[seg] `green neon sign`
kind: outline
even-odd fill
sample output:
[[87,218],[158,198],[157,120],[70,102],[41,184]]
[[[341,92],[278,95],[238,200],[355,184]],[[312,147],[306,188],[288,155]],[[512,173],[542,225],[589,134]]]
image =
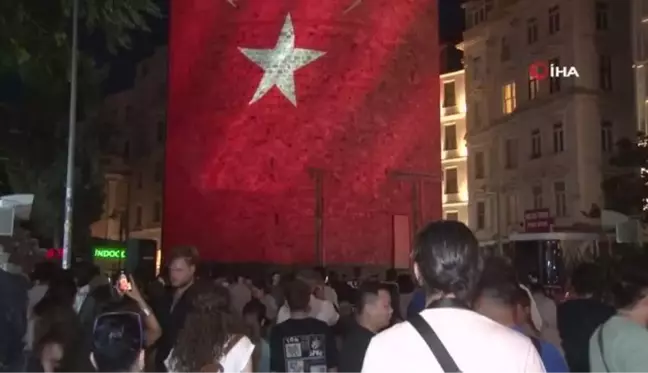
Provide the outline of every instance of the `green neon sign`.
[[94,258],[103,259],[126,259],[126,248],[102,247],[94,247]]

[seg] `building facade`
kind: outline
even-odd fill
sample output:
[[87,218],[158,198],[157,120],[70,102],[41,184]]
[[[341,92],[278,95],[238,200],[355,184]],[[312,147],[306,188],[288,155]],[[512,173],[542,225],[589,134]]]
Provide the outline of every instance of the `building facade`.
[[[465,3],[466,29],[462,46],[466,72],[467,127],[469,210],[469,223],[481,241],[505,240],[510,233],[522,231],[525,211],[548,209],[557,230],[591,223],[585,215],[594,206],[603,206],[601,183],[608,168],[608,159],[619,138],[634,136],[635,129],[632,60],[629,34],[630,3],[625,1],[555,0],[540,2],[529,0],[472,0]],[[549,77],[544,80],[530,78],[529,67],[536,63],[577,68],[578,77]]]
[[443,190],[443,215],[445,219],[462,221],[466,224],[469,224],[468,193],[468,179],[467,148],[465,139],[466,129],[465,70],[442,74],[440,78],[441,122],[441,157],[444,177]]
[[150,58],[144,60],[138,65],[134,84],[132,89],[112,95],[107,98],[99,113],[101,120],[107,121],[115,130],[111,139],[111,150],[104,158],[104,163],[106,178],[105,210],[103,218],[92,226],[92,236],[122,241],[130,238],[139,239],[151,239],[161,243],[161,223],[163,211],[162,200],[164,172],[164,145],[166,125],[167,75],[167,48],[163,47],[158,49]]
[[648,133],[648,124],[646,114],[648,107],[648,0],[632,0],[632,5],[631,22],[633,61],[633,67],[635,74],[635,97],[637,129],[644,133]]

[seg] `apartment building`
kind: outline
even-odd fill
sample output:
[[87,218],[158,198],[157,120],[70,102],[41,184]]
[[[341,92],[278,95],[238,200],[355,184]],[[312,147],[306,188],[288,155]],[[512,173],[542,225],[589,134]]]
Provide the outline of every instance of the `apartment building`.
[[[466,28],[462,45],[466,72],[467,146],[470,157],[468,168],[469,222],[481,241],[504,240],[509,234],[522,230],[525,211],[549,209],[555,230],[568,230],[591,222],[582,212],[588,212],[593,205],[604,206],[600,185],[608,166],[608,156],[619,138],[634,136],[635,131],[632,59],[629,33],[630,1],[562,0],[537,1],[531,0],[470,0],[465,2]],[[579,76],[557,77],[537,80],[530,77],[529,66],[538,62],[576,68]]]
[[635,74],[635,97],[637,129],[644,133],[648,133],[648,124],[646,114],[648,107],[648,0],[632,0],[631,19],[631,33],[633,57],[633,67]]
[[469,223],[468,196],[468,181],[467,148],[465,139],[466,129],[465,70],[460,70],[440,75],[441,93],[441,130],[442,142],[441,157],[444,176],[443,191],[443,214],[445,219],[462,221],[467,224]]
[[138,64],[135,81],[132,89],[107,97],[99,115],[103,120],[108,121],[115,130],[111,139],[112,151],[104,157],[104,166],[106,170],[106,191],[105,212],[103,218],[92,226],[92,236],[118,240],[124,240],[129,238],[151,239],[161,243],[161,224],[163,212],[164,146],[166,127],[167,71],[167,48],[162,46],[151,57]]

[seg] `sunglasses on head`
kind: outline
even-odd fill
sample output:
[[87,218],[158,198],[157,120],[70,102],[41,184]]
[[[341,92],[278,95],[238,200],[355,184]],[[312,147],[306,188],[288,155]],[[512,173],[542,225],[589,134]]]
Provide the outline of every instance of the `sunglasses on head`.
[[[133,342],[140,349],[144,348],[144,332],[142,320],[140,314],[133,312],[107,312],[96,317],[93,328],[93,343],[96,348],[101,348],[101,345],[111,340],[124,338],[125,330],[136,330],[138,335],[134,336],[138,340]],[[110,330],[101,330],[105,328]],[[107,331],[108,335],[104,335]]]

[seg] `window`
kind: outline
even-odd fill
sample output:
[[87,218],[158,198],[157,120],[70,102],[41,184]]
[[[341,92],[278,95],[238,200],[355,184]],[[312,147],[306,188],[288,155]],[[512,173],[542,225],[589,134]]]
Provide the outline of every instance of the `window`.
[[503,98],[503,114],[511,114],[516,108],[516,86],[514,82],[507,84],[503,86],[502,92]]
[[458,187],[458,173],[456,168],[447,168],[445,171],[445,195],[452,194],[456,194],[459,192]]
[[[549,92],[553,94],[554,93],[560,92],[561,88],[561,86],[560,81],[561,83],[560,77],[550,77],[549,80]],[[560,62],[559,58],[556,58],[549,60],[549,65],[559,66]]]
[[516,223],[518,219],[517,204],[517,196],[514,192],[507,194],[506,205],[506,224],[510,226],[511,225]]
[[165,137],[165,125],[164,121],[158,121],[157,124],[156,131],[156,135],[158,142],[162,143],[164,141]]
[[539,129],[536,129],[531,132],[531,158],[533,159],[541,157],[542,153],[542,141],[541,134]]
[[160,201],[156,201],[154,204],[153,209],[153,222],[158,223],[161,221],[162,211],[161,203]]
[[451,212],[447,212],[445,216],[445,219],[451,221],[458,221],[459,219],[459,213],[455,211]]
[[608,29],[608,4],[604,2],[596,2],[595,7],[595,18],[596,30],[602,31]]
[[505,167],[507,169],[516,169],[518,165],[518,144],[517,139],[506,139],[504,145]]
[[476,225],[477,230],[482,230],[486,228],[486,207],[485,202],[481,201],[480,201],[476,203],[476,220],[477,224]]
[[549,34],[551,35],[555,34],[560,31],[560,11],[559,6],[555,6],[549,9]]
[[500,57],[501,61],[508,61],[511,57],[511,51],[509,43],[506,37],[501,38],[501,44]]
[[452,125],[448,125],[444,126],[444,150],[447,151],[456,150],[457,148],[457,138],[456,125],[454,124],[450,124]]
[[539,89],[539,82],[538,80],[531,77],[530,76],[528,83],[528,96],[529,100],[533,100],[538,97]]
[[479,80],[481,77],[481,58],[479,57],[475,57],[474,59],[473,57],[472,70],[472,79],[475,80]]
[[543,193],[542,186],[535,186],[532,188],[533,204],[533,209],[542,209],[544,204],[543,201]]
[[444,108],[455,107],[456,105],[455,84],[454,80],[450,82],[445,82],[444,85],[444,89],[443,106]]
[[472,115],[474,128],[477,129],[481,128],[482,124],[481,119],[481,114],[480,112],[481,108],[479,102],[474,102],[473,104],[473,108],[472,112],[469,111],[468,115]]
[[612,152],[614,149],[614,144],[613,127],[611,121],[603,121],[601,124],[601,150],[604,152]]
[[137,187],[138,189],[142,189],[143,187],[143,177],[142,173],[138,173],[137,180]]
[[484,179],[485,177],[485,164],[484,153],[480,151],[475,153],[474,157],[475,167],[475,179],[479,180],[480,179]]
[[141,227],[142,225],[142,208],[141,206],[137,206],[136,208],[135,225],[137,227]]
[[154,176],[155,182],[161,182],[163,178],[163,163],[161,162],[157,162],[155,166],[155,174]]
[[555,207],[555,216],[559,217],[563,217],[567,216],[567,209],[566,190],[564,182],[555,182],[554,185]]
[[600,89],[605,90],[603,91],[608,91],[612,90],[612,76],[611,57],[607,55],[599,55],[599,77]]
[[561,123],[556,123],[553,127],[553,147],[554,153],[560,153],[564,151],[564,135],[563,124]]
[[527,42],[528,44],[532,44],[538,41],[538,23],[536,18],[532,18],[528,20],[527,21]]

